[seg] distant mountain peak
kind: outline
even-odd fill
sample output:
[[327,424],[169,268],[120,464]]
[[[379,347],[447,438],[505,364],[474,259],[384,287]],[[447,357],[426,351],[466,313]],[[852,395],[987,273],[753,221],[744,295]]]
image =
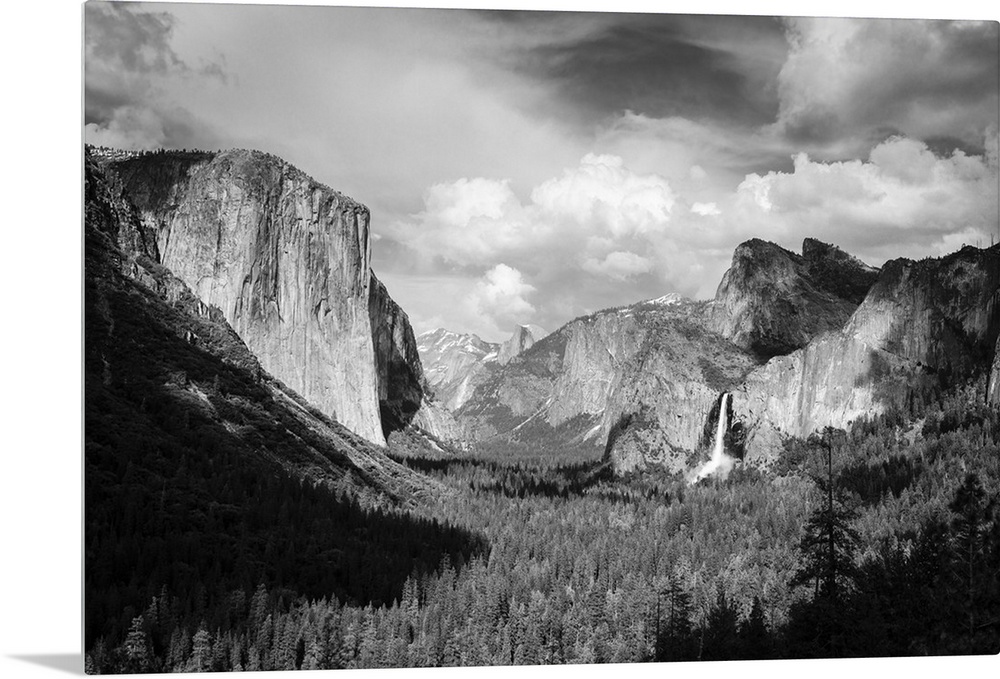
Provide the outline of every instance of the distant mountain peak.
[[536,325],[529,324],[516,326],[510,338],[500,346],[499,353],[497,357],[497,361],[500,365],[504,365],[528,349],[540,339],[548,334],[545,330]]
[[678,304],[684,301],[684,297],[675,292],[672,292],[657,298],[648,300],[643,303],[667,306]]

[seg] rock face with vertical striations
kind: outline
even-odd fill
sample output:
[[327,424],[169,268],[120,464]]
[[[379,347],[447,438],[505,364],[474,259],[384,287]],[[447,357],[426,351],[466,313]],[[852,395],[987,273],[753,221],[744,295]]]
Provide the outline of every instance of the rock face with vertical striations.
[[839,249],[813,239],[805,239],[801,256],[766,241],[754,239],[738,245],[734,253],[731,268],[725,273],[717,291],[711,317],[712,328],[735,343],[764,359],[789,353],[804,346],[813,338],[825,332],[840,329],[860,303],[879,272]]
[[413,331],[406,314],[390,297],[386,288],[372,272],[370,288],[369,310],[375,354],[377,382],[383,432],[387,437],[389,432],[409,425],[420,408],[424,397],[422,368]]
[[537,326],[531,325],[518,325],[515,329],[510,338],[501,344],[496,359],[497,363],[501,365],[505,365],[528,349],[537,341],[548,334],[544,330]]
[[381,409],[400,417],[410,412],[420,387],[420,369],[408,321],[370,272],[369,212],[366,207],[319,183],[279,158],[255,151],[229,151],[216,154],[161,152],[111,163],[148,228],[155,230],[161,262],[187,283],[199,298],[223,311],[225,318],[260,360],[263,367],[324,412],[371,442],[385,444]]
[[[268,476],[281,470],[311,481],[401,505],[413,505],[422,497],[439,494],[444,488],[388,458],[385,453],[322,414],[263,370],[259,362],[217,308],[204,304],[184,283],[151,257],[133,233],[144,228],[138,214],[120,189],[88,152],[85,158],[84,289],[85,318],[85,444],[88,482],[103,478],[108,459],[128,459],[130,467],[143,471],[132,474],[132,484],[153,496],[166,491],[154,469],[179,451],[214,459],[222,476],[253,470]],[[101,508],[103,494],[88,491],[88,512]],[[184,495],[186,504],[198,496]]]
[[922,376],[944,385],[960,379],[988,373],[1000,330],[1000,245],[987,249],[968,247],[942,258],[914,261],[903,259],[887,262],[867,297],[842,330],[823,336],[787,356],[777,357],[752,373],[733,397],[735,413],[749,428],[747,451],[752,459],[768,460],[774,453],[774,440],[783,433],[803,437],[824,426],[846,427],[856,418],[904,404],[913,380]]
[[997,342],[994,351],[994,356],[988,384],[987,397],[988,403],[1000,406],[1000,336],[998,336]]

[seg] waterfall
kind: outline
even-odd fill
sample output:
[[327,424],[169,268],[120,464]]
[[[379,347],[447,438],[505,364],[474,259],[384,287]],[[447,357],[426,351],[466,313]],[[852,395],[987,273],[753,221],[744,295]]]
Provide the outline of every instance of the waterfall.
[[724,454],[724,438],[728,428],[728,402],[731,396],[729,393],[724,393],[721,400],[720,410],[711,462],[717,466],[721,464]]
[[728,427],[728,405],[731,394],[725,391],[721,399],[717,426],[712,454],[710,460],[699,470],[692,483],[699,481],[721,470],[724,477],[732,467],[733,461],[725,452],[724,442]]

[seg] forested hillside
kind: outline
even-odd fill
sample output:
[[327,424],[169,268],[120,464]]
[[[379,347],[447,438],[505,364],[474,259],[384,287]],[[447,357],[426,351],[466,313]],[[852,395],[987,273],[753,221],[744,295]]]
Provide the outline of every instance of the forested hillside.
[[[199,594],[174,590],[169,583],[92,646],[87,660],[95,670],[266,669],[640,661],[660,660],[995,653],[1000,649],[1000,525],[997,502],[1000,485],[1000,413],[982,404],[982,389],[969,386],[937,395],[934,403],[858,423],[848,432],[830,430],[807,441],[790,441],[781,465],[767,472],[739,466],[726,481],[709,480],[690,487],[679,477],[648,472],[615,479],[598,462],[548,466],[473,457],[434,460],[399,458],[455,490],[419,512],[426,526],[455,525],[459,535],[481,535],[480,549],[463,549],[454,541],[436,568],[415,569],[389,598],[346,596],[334,586],[322,594],[244,580],[209,608],[198,609]],[[302,549],[310,553],[323,531],[309,531]]]

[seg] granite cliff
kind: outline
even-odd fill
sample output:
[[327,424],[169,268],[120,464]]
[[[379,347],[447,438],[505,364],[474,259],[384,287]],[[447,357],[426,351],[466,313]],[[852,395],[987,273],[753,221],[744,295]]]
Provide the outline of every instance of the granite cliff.
[[[228,323],[222,311],[198,298],[184,281],[150,256],[144,224],[116,181],[88,156],[86,160],[85,219],[85,446],[88,469],[101,470],[111,455],[142,469],[155,464],[164,450],[239,459],[241,469],[272,470],[278,467],[300,477],[391,502],[409,504],[424,495],[442,491],[436,484],[387,458],[383,452],[322,413],[269,373]],[[99,472],[88,473],[88,482],[100,483]],[[161,493],[160,484],[149,492]]]
[[1000,283],[1000,245],[985,249],[967,247],[946,257],[918,261],[902,259],[887,262],[867,296],[842,329],[822,336],[796,352],[773,359],[750,374],[733,396],[736,417],[748,426],[747,454],[752,460],[771,460],[776,452],[775,441],[782,435],[806,436],[823,426],[845,427],[862,415],[879,413],[894,405],[903,405],[915,380],[923,377],[943,386],[964,379],[987,375],[994,362],[1000,321],[998,290]]
[[388,436],[389,432],[409,425],[422,405],[424,396],[422,368],[413,331],[406,314],[390,297],[384,285],[371,273],[369,311],[375,357],[376,376],[383,434]]
[[[905,404],[915,384],[943,385],[997,371],[999,245],[984,251],[969,247],[946,257],[920,261],[894,260],[877,271],[833,246],[806,239],[801,257],[762,240],[741,244],[713,302],[692,302],[669,296],[576,319],[526,350],[518,359],[491,371],[456,414],[471,439],[538,450],[577,449],[584,457],[600,446],[618,474],[654,464],[678,472],[691,469],[707,453],[723,393],[729,393],[727,453],[765,465],[780,453],[784,436],[804,437],[825,426],[846,427],[856,418]],[[1000,399],[996,376],[990,384],[990,399]]]
[[528,349],[537,341],[549,333],[539,327],[534,325],[518,325],[515,329],[510,338],[500,345],[496,361],[499,365],[505,365]]
[[841,328],[860,303],[878,275],[877,271],[834,246],[812,239],[804,240],[801,256],[772,243],[755,239],[739,244],[734,253],[731,268],[725,273],[717,291],[711,313],[711,328],[764,360],[777,355],[784,355],[804,346],[813,338],[825,332]]
[[422,403],[422,377],[413,334],[406,317],[371,272],[369,213],[365,206],[317,182],[279,158],[255,151],[229,151],[216,154],[160,152],[112,161],[109,165],[120,177],[125,192],[137,207],[146,230],[155,235],[160,262],[188,285],[199,299],[222,310],[225,318],[267,370],[328,415],[371,442],[385,445],[385,431],[410,421]]

